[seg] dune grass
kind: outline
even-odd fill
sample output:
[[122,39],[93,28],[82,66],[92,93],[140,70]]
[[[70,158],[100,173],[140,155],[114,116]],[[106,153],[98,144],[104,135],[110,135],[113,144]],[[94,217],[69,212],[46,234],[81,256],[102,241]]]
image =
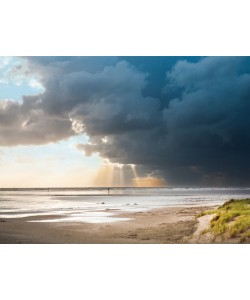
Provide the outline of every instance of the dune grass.
[[204,232],[209,232],[213,233],[215,237],[219,236],[223,239],[232,238],[239,238],[241,243],[245,241],[245,240],[250,238],[250,199],[246,199],[242,200],[233,199],[220,206],[217,210],[206,211],[201,215],[216,214],[213,218],[210,223],[210,228]]
[[198,218],[206,215],[210,215],[215,213],[218,211],[215,209],[211,210],[204,211],[198,214],[197,215],[196,217]]

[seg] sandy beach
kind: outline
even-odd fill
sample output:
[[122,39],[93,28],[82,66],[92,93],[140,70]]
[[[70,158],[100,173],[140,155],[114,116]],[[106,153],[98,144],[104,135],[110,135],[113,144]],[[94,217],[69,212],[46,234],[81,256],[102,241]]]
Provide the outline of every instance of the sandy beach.
[[[38,244],[59,244],[63,243],[70,244],[144,244],[154,244],[169,243],[173,244],[180,243],[199,243],[196,232],[199,231],[199,222],[196,217],[197,214],[209,208],[206,206],[195,207],[171,207],[143,212],[121,213],[120,217],[128,218],[131,220],[111,223],[100,223],[94,224],[79,222],[33,222],[45,220],[45,216],[36,216],[24,218],[0,219],[0,243],[5,244],[31,244],[29,243]],[[50,215],[52,219],[61,217]]]

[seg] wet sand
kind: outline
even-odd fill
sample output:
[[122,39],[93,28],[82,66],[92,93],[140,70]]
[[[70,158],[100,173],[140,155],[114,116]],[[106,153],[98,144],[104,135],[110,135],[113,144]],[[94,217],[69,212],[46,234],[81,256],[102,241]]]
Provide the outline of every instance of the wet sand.
[[[171,207],[144,212],[124,213],[120,214],[119,217],[130,218],[130,221],[125,221],[110,223],[101,223],[95,224],[75,222],[57,222],[53,223],[45,222],[29,222],[27,221],[44,220],[45,216],[14,219],[0,219],[0,243],[5,244],[17,244],[21,243],[26,244],[51,244],[123,244],[143,244],[147,243],[152,244],[170,243],[174,244],[179,243],[195,243],[200,242],[196,239],[192,240],[193,235],[197,230],[199,222],[195,216],[199,213],[212,207]],[[50,215],[53,219],[59,217]]]

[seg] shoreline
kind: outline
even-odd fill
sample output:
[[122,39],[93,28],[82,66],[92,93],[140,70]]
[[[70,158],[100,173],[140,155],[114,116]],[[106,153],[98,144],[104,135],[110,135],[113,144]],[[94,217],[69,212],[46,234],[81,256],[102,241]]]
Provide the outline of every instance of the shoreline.
[[215,208],[219,206],[186,206],[168,207],[140,212],[120,212],[119,218],[129,218],[129,220],[110,223],[95,223],[73,222],[28,222],[31,221],[39,221],[51,218],[57,218],[61,216],[55,215],[34,217],[0,219],[0,244],[96,244],[165,244],[199,243],[198,239],[192,241],[192,238],[198,227],[199,221],[196,217],[196,215],[208,209]]

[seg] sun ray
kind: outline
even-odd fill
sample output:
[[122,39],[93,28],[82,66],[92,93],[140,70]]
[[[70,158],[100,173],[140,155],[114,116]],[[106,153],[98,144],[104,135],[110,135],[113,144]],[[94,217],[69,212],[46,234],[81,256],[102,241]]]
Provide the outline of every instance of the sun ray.
[[124,187],[125,186],[124,175],[124,166],[125,165],[121,164],[119,166],[119,177],[120,181],[119,183],[120,187]]
[[105,186],[110,187],[108,186],[113,186],[113,183],[114,165],[110,163],[106,162],[104,162],[99,169],[97,173],[96,177],[94,181],[94,184],[97,186]]
[[133,179],[133,183],[137,188],[138,175],[136,170],[136,166],[134,164],[130,164],[131,169],[134,177]]

